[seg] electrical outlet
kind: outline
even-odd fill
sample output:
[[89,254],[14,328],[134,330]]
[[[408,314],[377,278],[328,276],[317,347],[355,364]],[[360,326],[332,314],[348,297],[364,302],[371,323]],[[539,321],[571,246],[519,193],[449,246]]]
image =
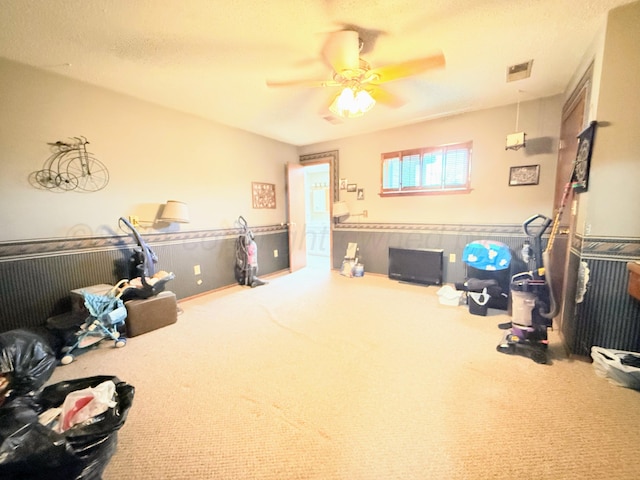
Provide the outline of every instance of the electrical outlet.
[[277,258],[278,256],[278,251],[279,250],[275,249],[274,248],[273,253],[274,258]]
[[201,270],[200,265],[194,265],[193,270],[194,268],[194,275],[199,275],[201,274]]
[[456,254],[454,253],[450,253],[449,256],[449,263],[455,263],[456,261]]

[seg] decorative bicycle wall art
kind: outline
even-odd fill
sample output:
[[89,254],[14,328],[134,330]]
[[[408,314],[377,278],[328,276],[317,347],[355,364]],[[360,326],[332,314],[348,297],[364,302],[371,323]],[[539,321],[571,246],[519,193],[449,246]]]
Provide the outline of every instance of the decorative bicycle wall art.
[[48,143],[53,153],[44,163],[42,169],[31,173],[28,181],[36,188],[62,192],[70,191],[93,192],[101,190],[108,184],[109,174],[105,165],[88,152],[86,145],[90,142],[84,137],[72,137],[70,142],[58,141],[54,143]]

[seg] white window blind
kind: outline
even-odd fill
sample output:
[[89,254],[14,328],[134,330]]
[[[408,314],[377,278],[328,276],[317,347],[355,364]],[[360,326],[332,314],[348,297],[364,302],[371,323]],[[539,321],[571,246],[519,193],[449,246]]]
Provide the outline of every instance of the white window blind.
[[430,147],[382,154],[382,195],[389,195],[419,193],[434,193],[448,191],[468,191],[470,187],[470,180],[469,176],[471,159],[472,142],[436,147]]

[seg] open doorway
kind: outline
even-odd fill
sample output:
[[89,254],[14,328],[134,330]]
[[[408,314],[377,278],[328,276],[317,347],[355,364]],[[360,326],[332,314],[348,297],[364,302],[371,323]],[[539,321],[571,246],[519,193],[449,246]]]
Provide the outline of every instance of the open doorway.
[[332,187],[330,175],[330,163],[318,163],[304,166],[305,200],[305,209],[306,213],[305,226],[307,261],[307,267],[325,270],[330,270],[331,264],[331,217]]

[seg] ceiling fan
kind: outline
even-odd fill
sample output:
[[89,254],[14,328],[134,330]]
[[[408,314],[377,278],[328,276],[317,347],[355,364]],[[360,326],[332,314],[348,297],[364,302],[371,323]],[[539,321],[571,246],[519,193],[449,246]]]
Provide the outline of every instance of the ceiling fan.
[[341,87],[341,91],[334,99],[329,108],[332,112],[344,117],[360,116],[371,108],[377,102],[396,108],[405,104],[402,99],[383,88],[382,84],[416,75],[432,69],[444,67],[446,58],[441,54],[419,58],[372,69],[368,63],[360,57],[363,44],[356,30],[343,30],[330,34],[322,49],[322,56],[324,60],[333,70],[333,78],[326,80],[267,81],[267,87],[288,87],[292,86],[313,87]]

